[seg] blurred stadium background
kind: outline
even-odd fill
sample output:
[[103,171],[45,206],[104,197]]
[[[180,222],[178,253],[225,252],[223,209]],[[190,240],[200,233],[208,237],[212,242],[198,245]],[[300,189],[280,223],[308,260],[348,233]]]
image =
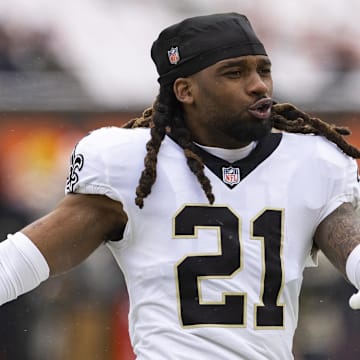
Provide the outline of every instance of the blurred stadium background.
[[[83,0],[54,2],[45,0],[0,0],[0,171],[0,232],[2,238],[51,209],[63,195],[69,157],[74,144],[89,131],[100,126],[119,125],[138,114],[152,102],[157,93],[156,73],[149,54],[150,46],[162,28],[185,17],[216,12],[238,11],[247,14],[265,44],[273,63],[275,98],[279,101],[289,101],[330,122],[348,126],[352,129],[351,143],[360,147],[360,23],[358,19],[360,4],[359,0],[270,0]],[[74,270],[47,283],[16,301],[0,308],[0,360],[93,360],[134,360],[129,346],[127,331],[127,295],[122,276],[107,250],[100,247],[85,263]],[[360,359],[360,315],[348,308],[347,301],[353,290],[321,255],[319,268],[306,270],[301,302],[300,321],[295,340],[296,360]]]

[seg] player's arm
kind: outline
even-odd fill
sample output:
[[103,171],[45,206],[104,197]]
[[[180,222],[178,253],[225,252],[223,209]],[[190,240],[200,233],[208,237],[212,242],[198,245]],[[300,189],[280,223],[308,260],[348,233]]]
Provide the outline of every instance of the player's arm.
[[[360,289],[360,218],[353,206],[349,203],[344,203],[322,221],[316,231],[314,239],[316,246],[320,249],[336,268],[340,270],[343,275],[358,289]],[[351,307],[360,308],[360,303]]]
[[51,275],[56,275],[68,270],[85,260],[103,241],[121,239],[122,235],[127,219],[120,202],[112,200],[105,196],[99,195],[68,194],[52,212],[27,226],[21,231],[32,240],[39,249],[46,259],[49,266]]
[[52,212],[29,225],[0,244],[0,304],[10,300],[35,287],[49,275],[56,275],[69,270],[83,261],[102,243],[107,240],[121,239],[127,221],[127,217],[120,203],[101,195],[89,195],[71,194],[66,196]]

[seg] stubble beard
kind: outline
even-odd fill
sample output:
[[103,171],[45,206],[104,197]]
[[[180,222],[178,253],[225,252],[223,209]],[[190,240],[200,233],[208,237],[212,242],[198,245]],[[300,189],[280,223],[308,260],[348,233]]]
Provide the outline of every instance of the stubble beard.
[[241,143],[249,143],[253,141],[259,141],[271,132],[272,127],[272,123],[270,118],[264,119],[258,119],[254,118],[250,117],[242,117],[239,121],[239,119],[230,121],[231,125],[226,127],[222,126],[222,132]]

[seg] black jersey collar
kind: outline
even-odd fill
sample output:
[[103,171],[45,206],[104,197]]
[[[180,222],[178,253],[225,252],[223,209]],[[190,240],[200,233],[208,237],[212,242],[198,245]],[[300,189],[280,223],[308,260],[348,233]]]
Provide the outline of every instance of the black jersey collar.
[[[282,133],[270,133],[258,142],[258,143],[254,150],[245,158],[233,162],[229,162],[209,153],[205,150],[194,144],[192,150],[202,159],[205,166],[211,171],[230,188],[234,188],[237,185],[261,163],[273,153],[280,143],[282,137]],[[170,134],[168,135],[176,142],[178,141]]]

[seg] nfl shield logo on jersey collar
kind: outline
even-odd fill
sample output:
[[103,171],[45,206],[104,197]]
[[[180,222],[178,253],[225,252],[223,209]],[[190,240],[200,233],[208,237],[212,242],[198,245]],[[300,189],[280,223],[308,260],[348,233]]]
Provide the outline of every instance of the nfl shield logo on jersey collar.
[[240,180],[240,170],[239,168],[235,168],[230,166],[231,167],[223,167],[222,170],[222,175],[223,181],[224,183],[229,185],[232,186],[239,184]]

